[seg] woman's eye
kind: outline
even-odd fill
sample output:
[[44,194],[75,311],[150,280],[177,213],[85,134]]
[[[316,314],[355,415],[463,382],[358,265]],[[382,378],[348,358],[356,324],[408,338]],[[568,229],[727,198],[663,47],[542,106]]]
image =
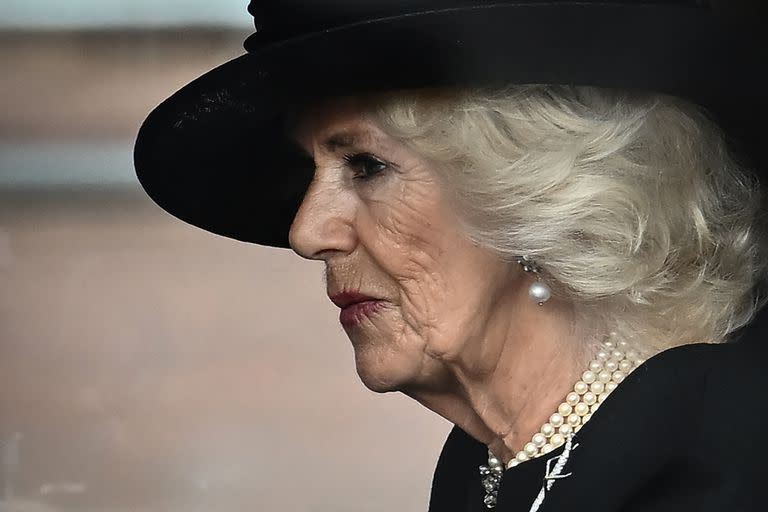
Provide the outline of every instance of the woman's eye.
[[344,156],[344,159],[349,167],[354,171],[354,179],[368,179],[377,175],[388,168],[390,165],[369,153],[359,153],[357,154],[349,154]]

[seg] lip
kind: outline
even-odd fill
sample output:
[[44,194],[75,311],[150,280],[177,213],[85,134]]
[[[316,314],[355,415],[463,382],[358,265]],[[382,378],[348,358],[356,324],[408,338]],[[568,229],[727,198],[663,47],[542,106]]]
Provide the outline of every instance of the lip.
[[353,291],[346,291],[339,293],[330,295],[330,299],[335,305],[341,309],[339,319],[341,324],[345,327],[351,327],[357,324],[377,311],[383,306],[384,301],[380,299],[366,295],[362,293]]
[[351,305],[363,302],[377,300],[376,298],[356,291],[345,291],[329,295],[330,300],[338,307],[343,309]]

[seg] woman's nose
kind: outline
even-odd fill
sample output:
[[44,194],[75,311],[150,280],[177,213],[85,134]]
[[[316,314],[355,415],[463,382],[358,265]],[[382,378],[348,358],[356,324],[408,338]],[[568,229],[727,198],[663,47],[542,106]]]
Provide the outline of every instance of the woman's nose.
[[356,240],[353,224],[354,202],[348,191],[343,190],[330,180],[320,180],[316,178],[311,182],[292,224],[289,235],[289,242],[292,249],[302,257],[310,259],[326,259],[337,253],[349,253],[355,248]]

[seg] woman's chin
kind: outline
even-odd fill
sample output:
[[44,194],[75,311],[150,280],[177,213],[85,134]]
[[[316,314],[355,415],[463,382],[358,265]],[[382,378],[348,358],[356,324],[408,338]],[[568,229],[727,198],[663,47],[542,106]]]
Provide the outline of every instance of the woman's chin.
[[372,391],[379,393],[383,393],[402,390],[412,381],[416,378],[407,359],[403,360],[394,354],[359,353],[356,349],[355,356],[357,373],[363,384]]

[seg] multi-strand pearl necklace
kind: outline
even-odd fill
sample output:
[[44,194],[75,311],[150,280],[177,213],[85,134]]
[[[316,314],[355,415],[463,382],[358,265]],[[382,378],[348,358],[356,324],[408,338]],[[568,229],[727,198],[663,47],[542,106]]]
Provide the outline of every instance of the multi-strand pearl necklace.
[[[549,419],[524,447],[507,464],[506,469],[513,468],[521,463],[548,453],[562,445],[582,428],[609,395],[626,377],[632,371],[644,361],[640,353],[631,349],[626,341],[603,341],[603,348],[596,353],[594,359],[570,392]],[[504,463],[489,450],[488,466],[480,466],[480,473],[483,478],[482,482],[486,492],[484,502],[488,509],[494,508],[497,500],[498,489],[504,470]]]

